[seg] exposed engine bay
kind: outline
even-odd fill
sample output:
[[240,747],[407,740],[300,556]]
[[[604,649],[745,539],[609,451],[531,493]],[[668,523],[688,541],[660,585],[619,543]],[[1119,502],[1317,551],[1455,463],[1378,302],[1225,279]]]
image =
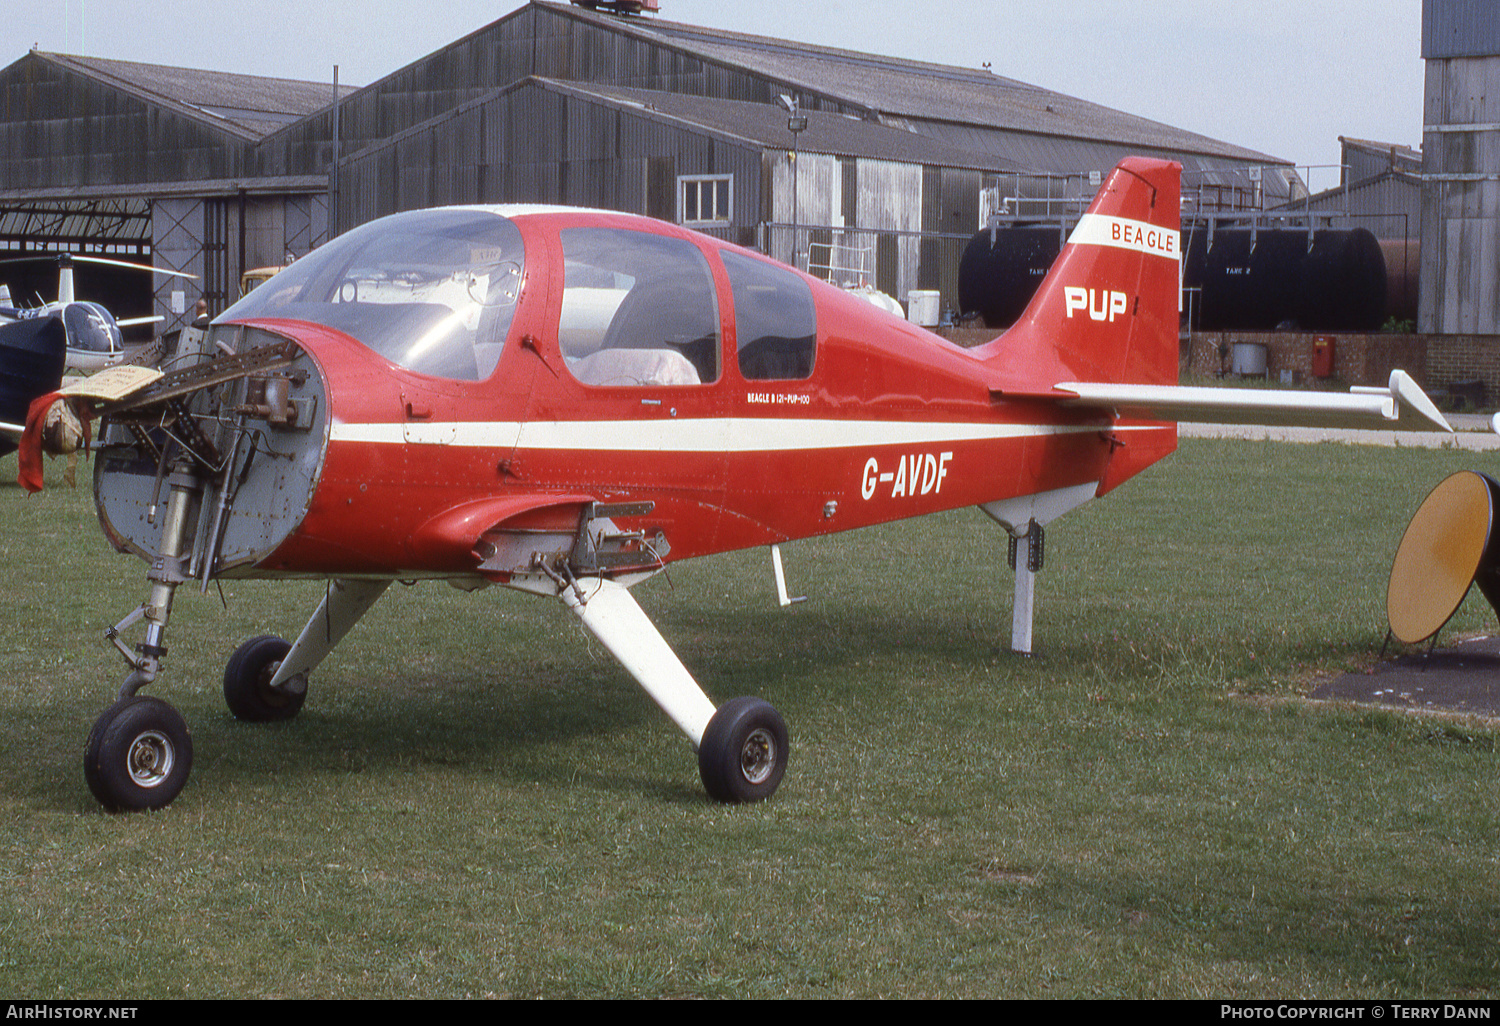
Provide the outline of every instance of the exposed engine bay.
[[[153,564],[170,559],[174,575],[203,582],[250,566],[270,553],[300,524],[317,483],[327,440],[327,401],[319,369],[294,342],[265,330],[232,325],[214,327],[207,333],[185,331],[163,377],[131,394],[95,407],[101,423],[99,456],[95,472],[95,501],[104,531],[118,550],[133,552]],[[162,529],[170,496],[183,492],[181,551],[168,554],[170,532]]]

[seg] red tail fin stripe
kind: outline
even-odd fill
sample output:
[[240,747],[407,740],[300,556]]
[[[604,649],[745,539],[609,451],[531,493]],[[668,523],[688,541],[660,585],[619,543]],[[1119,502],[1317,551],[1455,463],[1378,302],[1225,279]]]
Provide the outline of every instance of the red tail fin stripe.
[[1141,221],[1104,214],[1086,213],[1080,219],[1068,240],[1069,245],[1094,245],[1118,248],[1180,261],[1180,236],[1178,231]]

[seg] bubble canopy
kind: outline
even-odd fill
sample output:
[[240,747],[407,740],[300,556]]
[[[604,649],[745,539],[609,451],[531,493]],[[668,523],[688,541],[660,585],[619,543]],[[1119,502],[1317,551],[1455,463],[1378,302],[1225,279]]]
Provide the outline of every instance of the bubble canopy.
[[218,323],[261,318],[301,319],[340,330],[400,367],[432,376],[460,380],[481,380],[493,371],[509,330],[525,269],[522,235],[512,221],[494,210],[447,208],[398,214],[372,221],[333,240],[289,266],[225,311]]
[[98,354],[117,354],[123,351],[123,342],[120,330],[113,316],[99,304],[79,301],[66,304],[63,310],[63,316],[68,344],[70,348]]

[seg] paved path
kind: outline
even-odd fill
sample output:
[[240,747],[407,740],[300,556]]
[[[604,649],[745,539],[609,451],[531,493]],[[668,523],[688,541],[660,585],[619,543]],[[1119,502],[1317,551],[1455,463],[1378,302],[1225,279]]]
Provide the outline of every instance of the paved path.
[[1490,417],[1478,414],[1453,414],[1446,417],[1455,430],[1455,434],[1432,432],[1406,432],[1363,430],[1271,427],[1244,425],[1204,424],[1179,424],[1180,437],[1236,437],[1255,440],[1269,440],[1306,443],[1334,441],[1350,444],[1424,448],[1451,448],[1478,451],[1500,450],[1500,437],[1491,428]]
[[1425,648],[1407,649],[1374,667],[1371,672],[1347,674],[1317,686],[1310,696],[1315,699],[1397,707],[1405,709],[1454,712],[1489,717],[1500,717],[1500,638],[1491,636],[1459,641],[1428,653]]

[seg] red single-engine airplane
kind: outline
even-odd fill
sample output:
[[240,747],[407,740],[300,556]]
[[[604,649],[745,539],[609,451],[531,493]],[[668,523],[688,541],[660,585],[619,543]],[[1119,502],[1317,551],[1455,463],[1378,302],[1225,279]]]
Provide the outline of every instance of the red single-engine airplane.
[[[541,207],[460,207],[392,214],[338,237],[252,292],[215,321],[201,350],[168,355],[168,373],[113,390],[106,370],[63,399],[102,423],[94,483],[100,521],[113,544],[148,561],[149,598],[107,634],[131,666],[117,702],[96,722],[85,751],[85,778],[109,809],[161,808],[181,791],[193,756],[188,728],[171,705],[136,692],[158,678],[173,595],[182,583],[220,578],[326,578],[326,595],[295,643],[257,636],[229,658],[223,683],[230,710],[244,720],[286,720],[303,706],[309,676],[395,579],[443,579],[465,589],[498,584],[564,602],[696,746],[704,788],[722,802],[764,800],[778,788],[789,758],[787,726],[772,706],[754,697],[711,703],[628,591],[673,561],[752,546],[770,546],[783,602],[779,543],[977,504],[1009,531],[1018,551],[1013,648],[1030,651],[1031,573],[1040,560],[1040,525],[1111,489],[1175,449],[1177,419],[1451,429],[1406,375],[1350,395],[1178,387],[1179,166],[1162,160],[1126,159],[1109,176],[1019,323],[990,343],[968,351],[767,257],[658,221],[617,213]],[[119,634],[144,619],[144,642],[128,647]]]

